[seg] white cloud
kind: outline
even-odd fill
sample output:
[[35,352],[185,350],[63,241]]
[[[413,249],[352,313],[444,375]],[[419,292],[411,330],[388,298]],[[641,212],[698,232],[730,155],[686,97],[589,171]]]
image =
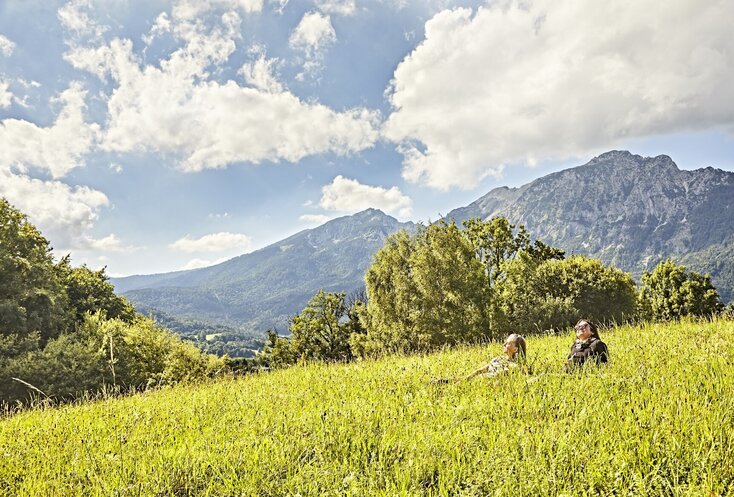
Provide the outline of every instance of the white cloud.
[[0,121],[0,170],[15,167],[24,170],[31,165],[50,173],[55,178],[60,178],[74,168],[83,164],[83,160],[94,144],[99,127],[95,124],[87,124],[84,119],[85,104],[84,99],[86,93],[78,82],[73,84],[56,99],[61,106],[61,110],[52,126],[43,128],[27,121],[15,119],[7,119]]
[[13,99],[13,95],[9,89],[9,84],[7,81],[0,79],[0,109],[8,108],[12,103]]
[[323,66],[324,54],[327,47],[336,41],[336,34],[331,22],[330,16],[321,14],[317,12],[307,12],[292,33],[289,39],[289,44],[291,48],[303,52],[305,59],[303,63],[303,72],[296,76],[297,79],[302,80],[307,76],[314,76],[318,74]]
[[76,248],[95,251],[101,251],[106,253],[113,252],[129,252],[137,250],[137,247],[129,246],[124,246],[119,238],[115,234],[111,234],[98,240],[87,236],[83,236],[80,241],[75,247]]
[[77,37],[94,37],[99,38],[107,31],[107,27],[101,25],[92,18],[87,11],[92,9],[90,0],[72,0],[57,10],[57,16],[62,25]]
[[378,208],[387,213],[391,213],[402,218],[408,218],[412,213],[412,200],[406,196],[396,187],[388,189],[381,187],[375,187],[362,184],[355,180],[347,179],[340,175],[335,177],[332,183],[324,186],[322,190],[322,196],[319,204],[323,209],[345,212],[357,212],[369,208]]
[[372,146],[378,138],[379,113],[362,108],[338,112],[317,103],[303,101],[280,87],[270,72],[270,62],[266,60],[246,73],[255,88],[240,86],[233,81],[222,83],[210,80],[210,70],[225,63],[236,48],[235,41],[240,32],[223,19],[220,25],[208,30],[200,23],[176,25],[185,44],[157,65],[142,65],[132,52],[132,41],[116,39],[104,46],[92,47],[75,46],[64,56],[75,68],[86,70],[103,78],[110,78],[118,84],[108,102],[108,125],[101,143],[103,149],[116,152],[147,151],[167,154],[180,159],[179,167],[189,172],[210,168],[221,168],[236,162],[288,161],[295,162],[309,155],[328,153],[346,155]]
[[197,239],[192,238],[188,235],[170,244],[169,247],[175,250],[188,253],[205,252],[222,252],[235,249],[243,253],[249,251],[252,246],[252,240],[248,235],[226,232],[220,232],[207,235]]
[[503,164],[573,156],[613,146],[624,138],[731,125],[734,118],[734,39],[731,35],[734,13],[728,0],[701,3],[688,0],[667,1],[663,10],[654,0],[621,3],[574,0],[555,2],[547,0],[519,2],[501,1],[473,12],[467,9],[440,12],[425,25],[426,39],[397,67],[389,94],[394,111],[384,126],[384,136],[398,143],[404,155],[404,178],[442,189],[457,186],[471,189],[483,177],[500,172]]
[[290,46],[295,49],[306,51],[317,51],[336,41],[336,35],[329,16],[321,14],[317,12],[306,12],[303,17],[291,35],[289,41]]
[[278,63],[278,59],[268,59],[264,56],[260,56],[254,61],[244,64],[240,72],[243,76],[246,82],[255,88],[270,93],[278,93],[283,92],[284,88],[274,75],[274,68]]
[[10,57],[15,49],[15,43],[0,33],[0,54],[6,57]]
[[350,16],[355,14],[356,10],[356,0],[316,0],[315,3],[317,7],[321,12],[345,16]]
[[247,13],[257,13],[262,11],[263,5],[263,0],[179,0],[174,3],[172,10],[172,14],[174,18],[182,20],[190,21],[198,19],[204,14],[213,10],[218,10],[241,11]]
[[324,215],[314,215],[306,214],[308,215],[303,215],[299,217],[299,221],[309,224],[320,225],[332,219],[328,216]]
[[229,213],[227,212],[223,212],[225,213],[212,213],[208,215],[209,220],[210,219],[227,219],[231,217]]
[[[74,248],[88,248],[96,242],[84,233],[92,227],[98,216],[99,209],[109,204],[108,198],[102,192],[83,186],[72,187],[59,181],[44,181],[19,174],[0,168],[0,196],[4,197],[18,209],[28,215],[31,222],[38,227],[54,247],[60,247],[66,250]],[[110,247],[116,239],[108,237],[97,242],[104,246]]]
[[180,269],[182,270],[188,270],[211,266],[218,264],[225,261],[229,259],[228,257],[223,257],[215,260],[211,260],[196,258],[191,260]]

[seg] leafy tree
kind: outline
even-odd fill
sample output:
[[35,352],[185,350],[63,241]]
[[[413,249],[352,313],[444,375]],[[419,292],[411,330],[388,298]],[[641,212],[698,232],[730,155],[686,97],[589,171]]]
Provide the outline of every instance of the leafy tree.
[[443,345],[476,340],[491,333],[487,313],[487,305],[490,300],[490,291],[485,283],[483,266],[475,256],[475,249],[455,224],[441,221],[428,227],[416,241],[416,250],[411,254],[410,265],[417,295],[413,310],[416,332],[412,341],[415,348],[425,350]]
[[344,293],[328,293],[320,290],[300,313],[292,318],[289,329],[291,337],[280,337],[275,330],[268,330],[265,346],[257,358],[261,363],[275,368],[288,366],[300,361],[347,361],[354,358],[349,340],[352,334],[365,334],[360,322],[359,323],[361,301],[355,298],[348,302]]
[[414,280],[411,264],[411,257],[416,248],[415,240],[403,230],[388,237],[384,245],[375,255],[372,263],[365,276],[366,288],[369,301],[364,321],[368,330],[367,336],[360,340],[360,354],[374,354],[386,352],[405,351],[413,349],[413,338],[419,331],[415,322],[419,298],[417,286]]
[[183,341],[149,320],[139,316],[124,298],[116,296],[103,270],[93,271],[86,267],[72,268],[67,256],[54,265],[49,243],[21,212],[15,209],[4,199],[0,199],[0,401],[23,400],[34,388],[46,395],[63,400],[89,390],[96,390],[110,384],[126,390],[207,377],[226,367],[228,359],[205,355],[191,344]]
[[439,222],[422,229],[412,238],[404,231],[390,237],[383,248],[377,253],[366,275],[367,294],[369,299],[364,321],[368,330],[367,335],[360,338],[354,345],[361,355],[400,351],[427,350],[442,345],[474,340],[492,334],[487,304],[490,300],[490,290],[487,285],[483,265],[476,256],[476,249],[454,223]]
[[509,223],[505,217],[494,217],[487,221],[483,221],[477,217],[464,221],[465,233],[468,239],[474,247],[478,257],[484,266],[489,285],[493,286],[502,273],[505,261],[514,259],[518,252],[530,246],[529,235],[524,226],[520,225],[515,233],[515,225]]
[[562,328],[570,325],[581,317],[598,322],[622,322],[633,317],[635,312],[636,288],[630,275],[614,268],[605,267],[600,261],[582,256],[575,256],[565,260],[553,259],[538,261],[528,254],[519,258],[507,267],[507,276],[501,283],[501,298],[510,328],[531,331]]
[[70,306],[76,322],[83,321],[85,313],[92,313],[104,310],[108,318],[118,318],[127,322],[132,322],[136,316],[133,306],[123,297],[116,295],[113,287],[109,282],[104,268],[94,272],[85,265],[73,269],[70,264],[70,258],[67,254],[55,267],[66,289]]
[[38,331],[42,342],[59,335],[67,326],[67,299],[62,283],[55,272],[49,243],[33,225],[29,223],[26,216],[12,206],[4,199],[0,197],[0,283],[0,335],[26,335]]
[[292,335],[291,342],[292,351],[301,360],[345,361],[353,358],[349,344],[350,326],[347,325],[347,309],[344,293],[326,293],[321,289],[309,302],[300,314],[293,317],[291,322],[290,329]]
[[685,266],[675,264],[671,259],[664,260],[651,272],[644,272],[642,279],[642,286],[638,301],[638,308],[642,317],[657,320],[666,320],[675,319],[685,316],[710,316],[719,312],[723,309],[718,293],[711,283],[710,276],[691,271],[687,271]]
[[283,368],[297,363],[297,358],[291,346],[291,340],[287,337],[278,336],[277,330],[271,329],[266,332],[266,341],[260,353],[255,357],[258,364],[266,367],[277,368]]

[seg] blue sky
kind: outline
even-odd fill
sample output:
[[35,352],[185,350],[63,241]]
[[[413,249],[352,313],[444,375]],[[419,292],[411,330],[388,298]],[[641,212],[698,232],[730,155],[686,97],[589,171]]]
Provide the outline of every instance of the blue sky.
[[653,0],[594,2],[582,0],[543,1],[271,0],[0,0],[0,194],[26,213],[51,241],[57,256],[70,252],[75,263],[106,268],[114,276],[171,271],[211,264],[261,247],[330,219],[374,206],[402,220],[427,221],[474,200],[496,186],[518,186],[556,170],[578,165],[609,149],[626,149],[645,156],[668,154],[684,170],[710,166],[734,171],[734,11],[729,1],[672,0],[661,10]]

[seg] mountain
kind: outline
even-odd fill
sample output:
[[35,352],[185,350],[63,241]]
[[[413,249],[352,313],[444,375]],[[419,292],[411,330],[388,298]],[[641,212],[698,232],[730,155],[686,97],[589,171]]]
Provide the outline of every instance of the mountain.
[[402,223],[378,210],[369,209],[354,215],[338,218],[316,228],[302,231],[288,238],[257,251],[234,258],[214,266],[194,270],[154,275],[119,278],[111,280],[118,293],[122,293],[131,300],[139,311],[157,313],[182,320],[193,320],[235,327],[245,334],[260,335],[268,328],[276,326],[281,332],[287,328],[289,317],[299,312],[318,290],[351,292],[364,287],[363,278],[375,252],[381,247],[387,236],[402,229],[413,231],[414,223]]
[[[595,158],[586,164],[548,175],[518,188],[496,188],[470,205],[450,212],[447,217],[460,221],[473,217],[485,219],[500,215],[517,224],[524,224],[532,237],[566,250],[567,254],[585,254],[632,273],[637,278],[668,256],[696,271],[709,272],[724,301],[734,298],[734,173],[708,167],[694,171],[680,170],[669,156],[643,157],[624,151],[611,151]],[[318,290],[351,292],[362,287],[364,273],[387,236],[401,229],[414,230],[414,223],[401,223],[377,210],[370,210],[333,220],[317,228],[303,231],[273,245],[208,268],[155,275],[121,278],[112,280],[118,292],[124,293],[140,311],[160,315],[170,327],[189,334],[200,324],[232,327],[244,335],[262,336],[264,330],[273,326],[284,332],[291,316],[300,311]]]
[[710,273],[724,301],[734,298],[734,173],[708,167],[694,171],[680,170],[669,156],[643,157],[624,151],[612,151],[594,158],[587,164],[551,174],[518,188],[496,188],[468,206],[451,211],[447,216],[459,222],[472,217],[487,219],[497,215],[507,217],[512,223],[525,225],[532,237],[566,250],[568,254],[585,254],[632,273],[638,280],[643,271],[652,269],[662,259],[669,257],[698,271]]

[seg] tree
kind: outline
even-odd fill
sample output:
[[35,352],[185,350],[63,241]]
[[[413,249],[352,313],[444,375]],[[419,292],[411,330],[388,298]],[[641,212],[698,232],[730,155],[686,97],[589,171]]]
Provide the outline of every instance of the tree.
[[495,217],[483,222],[479,217],[463,221],[466,236],[475,248],[477,256],[484,266],[489,286],[493,286],[502,273],[505,261],[514,259],[520,250],[530,248],[529,235],[524,226],[520,225],[516,234],[514,230],[516,226],[512,224],[505,217]]
[[38,332],[43,343],[49,339],[58,336],[66,327],[68,322],[66,294],[61,281],[55,271],[49,243],[33,225],[29,223],[26,216],[14,208],[4,199],[0,197],[0,283],[0,335],[27,335],[34,332]]
[[500,293],[509,326],[515,329],[529,329],[535,331],[564,328],[583,318],[602,323],[623,322],[633,317],[635,313],[636,287],[630,275],[614,268],[605,267],[600,261],[582,256],[575,256],[565,260],[553,259],[538,261],[528,254],[519,258],[507,267],[506,277],[500,284]]
[[126,299],[115,294],[114,288],[109,282],[104,268],[94,272],[85,265],[73,269],[70,264],[70,258],[67,254],[55,267],[66,289],[70,306],[76,322],[80,323],[84,318],[85,313],[94,313],[103,310],[108,318],[118,318],[127,322],[132,322],[136,317],[134,308]]
[[291,322],[290,329],[292,335],[291,342],[292,351],[300,360],[347,361],[353,357],[349,346],[350,328],[347,317],[347,307],[344,293],[326,293],[321,289],[309,302],[299,315],[293,317]]
[[413,309],[416,332],[413,339],[415,349],[426,350],[446,344],[474,341],[491,334],[487,311],[491,297],[490,288],[485,284],[483,264],[476,258],[474,247],[454,223],[440,221],[428,227],[416,241],[416,248],[409,260],[417,296]]
[[403,352],[431,349],[442,345],[475,340],[492,335],[487,308],[491,295],[484,273],[484,267],[476,255],[475,248],[455,224],[442,221],[421,229],[413,238],[404,232],[393,235],[376,255],[366,275],[366,284],[369,303],[364,321],[368,330],[366,337],[361,337],[358,348],[361,354],[371,355],[397,351]]
[[257,357],[257,362],[274,368],[285,367],[299,362],[318,361],[350,361],[353,357],[350,338],[352,334],[365,334],[359,322],[360,312],[356,298],[348,303],[344,293],[333,293],[320,290],[300,313],[292,318],[289,328],[291,337],[280,337],[275,330],[268,330],[265,344]]
[[723,307],[718,293],[712,285],[709,274],[703,275],[693,271],[687,271],[685,266],[675,264],[671,259],[664,260],[651,272],[644,272],[642,279],[642,287],[639,295],[638,306],[641,317],[657,320],[668,320],[675,319],[685,316],[710,316],[721,311]]
[[415,321],[415,316],[419,298],[417,286],[413,278],[413,272],[410,261],[413,253],[416,249],[414,239],[404,230],[403,230],[388,237],[384,245],[375,255],[372,263],[365,274],[366,289],[369,302],[365,318],[365,323],[368,330],[367,335],[361,342],[361,353],[370,355],[388,352],[407,351],[412,349],[413,338],[418,332]]

